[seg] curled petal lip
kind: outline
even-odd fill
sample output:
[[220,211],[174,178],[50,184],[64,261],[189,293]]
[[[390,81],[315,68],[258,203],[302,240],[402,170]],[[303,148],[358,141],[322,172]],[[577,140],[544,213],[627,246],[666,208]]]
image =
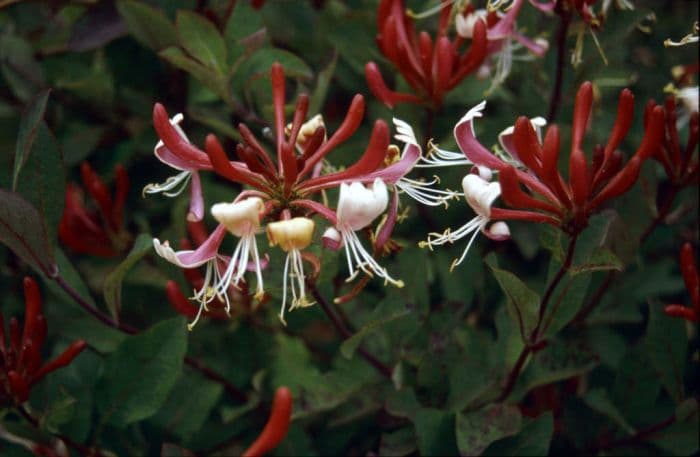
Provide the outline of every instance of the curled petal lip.
[[223,224],[219,224],[206,241],[195,250],[190,250],[174,251],[169,245],[167,241],[161,243],[159,239],[154,238],[153,242],[156,252],[162,257],[172,263],[182,268],[192,268],[200,266],[217,256],[218,249],[226,233],[226,229]]

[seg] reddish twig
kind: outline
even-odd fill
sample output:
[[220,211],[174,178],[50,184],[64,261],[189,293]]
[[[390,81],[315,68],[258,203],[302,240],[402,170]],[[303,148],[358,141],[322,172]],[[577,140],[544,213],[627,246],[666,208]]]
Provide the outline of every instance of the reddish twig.
[[565,60],[566,40],[571,19],[571,13],[559,5],[563,2],[558,2],[555,10],[559,16],[560,20],[559,28],[557,34],[557,47],[555,83],[551,93],[548,113],[547,118],[548,123],[553,123],[556,118],[558,109],[561,102],[561,94],[563,82],[563,71],[565,64]]

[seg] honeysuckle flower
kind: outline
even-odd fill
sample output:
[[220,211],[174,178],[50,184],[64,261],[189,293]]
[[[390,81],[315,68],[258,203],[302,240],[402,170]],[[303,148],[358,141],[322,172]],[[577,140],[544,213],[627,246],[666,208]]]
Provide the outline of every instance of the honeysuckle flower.
[[[486,73],[490,73],[490,66],[496,67],[493,76],[492,88],[502,83],[510,74],[513,60],[529,60],[531,56],[542,57],[547,51],[549,46],[547,40],[540,38],[532,39],[517,31],[516,20],[521,10],[525,0],[514,0],[510,1],[489,2],[488,9],[476,9],[469,3],[464,10],[455,16],[455,27],[459,36],[470,39],[474,33],[474,25],[482,21],[487,24],[487,55],[493,57],[494,65],[485,63],[484,67],[488,69]],[[522,47],[529,51],[529,56],[518,56],[514,54]]]
[[9,320],[9,340],[7,345],[5,340],[4,320],[0,312],[0,406],[18,405],[28,401],[31,388],[48,374],[71,363],[87,346],[86,341],[78,340],[69,345],[61,354],[49,362],[42,364],[42,354],[41,347],[46,339],[47,331],[47,322],[42,313],[42,301],[38,285],[31,277],[24,277],[25,313],[24,324],[21,330],[19,321],[14,317]]
[[375,275],[398,287],[403,287],[403,282],[392,278],[388,273],[363,246],[355,232],[368,226],[387,209],[389,198],[386,184],[380,178],[375,178],[371,188],[366,188],[361,182],[354,182],[349,185],[345,183],[341,184],[337,210],[337,223],[335,227],[335,232],[326,232],[324,237],[340,239],[345,251],[348,268],[350,275],[346,281],[352,281],[361,270],[371,277]]
[[576,98],[573,120],[569,176],[568,184],[558,171],[559,141],[559,131],[556,125],[550,126],[541,144],[531,121],[525,117],[518,118],[513,129],[513,151],[525,168],[520,169],[496,156],[478,142],[474,134],[473,119],[480,116],[467,114],[455,127],[455,137],[460,148],[471,161],[477,165],[498,171],[503,201],[514,209],[510,210],[500,209],[501,219],[520,219],[552,224],[571,234],[577,234],[587,225],[588,219],[606,201],[625,193],[635,182],[639,174],[642,163],[656,152],[663,134],[664,122],[664,111],[659,105],[649,111],[644,139],[633,157],[624,166],[622,153],[617,149],[632,124],[634,96],[627,88],[621,92],[616,122],[606,145],[594,147],[590,169],[581,146],[591,111],[593,99],[593,89],[591,83],[587,82],[581,85]]
[[[232,202],[215,204],[211,212],[220,225],[195,249],[173,250],[167,241],[154,240],[155,251],[167,260],[185,269],[206,265],[206,273],[194,297],[200,304],[198,316],[207,311],[208,304],[217,299],[227,302],[230,288],[242,287],[246,269],[255,272],[257,277],[257,300],[263,296],[262,270],[266,267],[255,242],[256,233],[263,231],[263,226],[300,217],[310,219],[318,214],[339,232],[339,240],[344,243],[358,270],[376,274],[398,285],[362,246],[355,231],[366,227],[387,208],[386,202],[376,208],[371,217],[362,224],[356,221],[364,208],[353,207],[352,198],[342,197],[336,210],[329,207],[324,198],[318,198],[323,190],[345,186],[365,189],[364,184],[372,184],[387,201],[387,185],[395,190],[392,202],[397,201],[397,192],[438,199],[447,197],[450,191],[429,190],[430,183],[403,179],[420,159],[421,151],[409,126],[396,120],[398,140],[406,143],[399,158],[390,155],[390,136],[387,124],[380,120],[375,122],[367,148],[357,162],[341,170],[322,165],[331,151],[344,142],[358,129],[364,113],[364,98],[360,95],[355,96],[344,120],[333,134],[327,133],[322,117],[317,115],[307,120],[309,97],[305,94],[299,95],[291,124],[285,121],[285,80],[282,65],[273,64],[271,72],[274,120],[273,127],[275,155],[270,155],[247,126],[241,123],[238,127],[243,142],[236,146],[237,160],[230,160],[214,135],[206,136],[205,151],[192,144],[177,128],[177,119],[170,119],[164,107],[157,103],[154,108],[154,125],[163,145],[156,150],[170,163],[182,169],[193,172],[212,171],[242,188]],[[302,284],[302,258],[310,259],[311,253],[301,254],[299,247],[296,253],[288,252],[286,282],[291,276],[292,307],[299,307],[307,302]],[[219,254],[218,250],[227,232],[239,237],[239,242],[231,257]],[[345,232],[346,241],[340,238],[340,231]],[[390,233],[382,236],[388,239]]]
[[284,316],[287,299],[287,285],[288,281],[292,294],[292,303],[288,311],[311,306],[315,303],[307,299],[305,291],[305,277],[301,250],[309,246],[311,242],[315,225],[313,220],[305,217],[296,217],[291,219],[272,222],[267,225],[267,235],[271,246],[278,245],[287,255],[284,266],[283,289],[283,299],[279,316],[282,323],[286,325]]
[[492,204],[501,195],[501,185],[497,182],[488,182],[477,174],[470,173],[463,178],[462,183],[465,199],[476,214],[474,218],[458,229],[454,231],[448,228],[444,233],[430,233],[427,240],[419,243],[419,247],[426,247],[430,248],[448,243],[453,243],[471,234],[472,235],[460,257],[454,260],[451,265],[451,270],[462,263],[477,235],[480,231],[492,239],[500,241],[507,239],[510,235],[509,228],[505,222],[500,221],[490,224],[492,220]]
[[[124,226],[123,212],[129,188],[129,180],[125,169],[119,164],[115,169],[115,189],[113,197],[101,177],[97,174],[87,162],[82,162],[81,167],[81,177],[84,189],[70,182],[66,189],[64,210],[58,229],[58,234],[61,242],[75,252],[103,257],[115,256],[128,249],[131,237]],[[96,205],[94,209],[85,206],[84,191],[89,195]]]
[[680,255],[680,265],[681,271],[686,287],[691,299],[691,307],[687,307],[681,304],[676,304],[668,305],[663,309],[667,315],[674,317],[679,317],[695,323],[700,322],[700,276],[692,245],[688,242],[683,245]]
[[448,31],[452,9],[452,2],[443,0],[440,4],[440,17],[437,35],[434,40],[425,30],[416,35],[412,17],[406,13],[404,0],[382,0],[379,5],[377,15],[378,32],[377,41],[380,51],[391,61],[415,93],[402,93],[389,90],[376,63],[368,62],[365,67],[365,75],[369,88],[376,97],[390,108],[399,103],[425,104],[433,108],[441,106],[445,94],[455,87],[468,75],[478,69],[486,54],[486,27],[482,21],[477,21],[472,30],[471,44],[467,51],[460,51],[465,41],[463,37],[458,36],[453,39],[448,38]]
[[[164,144],[163,140],[159,140],[154,148],[154,154],[160,161],[173,168],[181,172],[170,177],[163,183],[152,183],[145,186],[142,192],[144,194],[154,194],[161,193],[168,197],[175,197],[181,194],[191,181],[190,209],[187,218],[191,221],[198,221],[202,220],[204,213],[204,205],[201,184],[197,166],[189,163],[174,153]],[[188,143],[190,142],[187,136],[180,126],[180,123],[184,120],[184,116],[180,112],[168,121],[180,137]]]

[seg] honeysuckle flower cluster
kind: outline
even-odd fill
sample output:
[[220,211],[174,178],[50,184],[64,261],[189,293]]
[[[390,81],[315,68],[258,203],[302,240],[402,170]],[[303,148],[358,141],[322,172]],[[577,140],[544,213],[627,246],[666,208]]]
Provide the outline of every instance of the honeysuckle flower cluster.
[[14,317],[9,320],[9,335],[6,339],[4,319],[0,312],[0,406],[17,405],[21,404],[28,400],[31,388],[48,374],[71,363],[86,347],[86,342],[82,340],[75,341],[57,357],[47,363],[42,363],[41,347],[45,340],[47,332],[47,325],[46,320],[42,313],[42,301],[38,285],[31,277],[24,277],[25,319],[22,329],[18,320]]
[[[258,245],[258,235],[265,231],[271,246],[277,246],[287,254],[282,281],[283,293],[280,317],[283,323],[285,311],[313,304],[306,294],[304,261],[312,256],[304,250],[313,242],[317,223],[312,218],[318,215],[330,225],[323,235],[324,245],[338,249],[344,246],[351,281],[361,271],[399,287],[404,284],[390,275],[365,248],[357,233],[369,226],[388,209],[390,187],[396,194],[421,195],[437,204],[453,196],[451,192],[437,190],[433,194],[425,183],[404,177],[421,158],[421,150],[410,127],[397,119],[397,141],[405,143],[400,156],[393,157],[398,147],[390,144],[389,127],[383,120],[376,121],[366,150],[357,162],[343,170],[323,174],[322,162],[331,151],[344,142],[358,129],[364,113],[364,98],[360,95],[355,96],[342,123],[336,132],[329,136],[321,117],[315,116],[306,123],[309,100],[306,94],[299,95],[291,124],[285,122],[285,78],[282,66],[274,63],[271,73],[274,114],[274,136],[275,156],[271,156],[245,123],[238,126],[243,142],[236,146],[237,160],[230,160],[215,135],[207,135],[204,152],[192,144],[179,126],[181,117],[170,118],[162,104],[154,106],[154,125],[160,139],[154,151],[158,159],[182,172],[166,184],[147,186],[146,192],[162,191],[169,196],[177,194],[176,187],[185,185],[188,179],[199,188],[191,193],[189,220],[198,220],[203,203],[197,172],[212,171],[243,189],[229,201],[216,203],[210,207],[210,214],[219,224],[197,248],[175,251],[167,241],[154,240],[155,250],[161,257],[185,269],[206,266],[204,277],[193,297],[201,306],[190,328],[216,298],[226,304],[224,310],[230,311],[229,291],[241,287],[249,270],[255,275],[255,300],[261,300],[264,295],[264,271],[267,260]],[[335,210],[316,198],[323,190],[339,188],[340,194]],[[218,252],[227,232],[239,240],[230,255]]]
[[685,285],[691,299],[691,308],[680,304],[675,304],[667,305],[664,309],[665,313],[670,316],[682,318],[690,322],[696,323],[700,322],[700,276],[692,244],[688,242],[683,245],[680,255],[680,266]]
[[[495,239],[506,239],[510,233],[504,220],[522,220],[553,225],[571,236],[576,236],[588,225],[588,220],[605,202],[626,192],[636,182],[643,162],[657,153],[664,133],[664,110],[659,105],[648,109],[645,121],[645,135],[635,154],[625,164],[622,153],[618,148],[632,124],[634,96],[628,89],[621,91],[616,122],[605,146],[599,145],[594,146],[590,165],[582,148],[583,138],[589,123],[593,100],[592,83],[584,82],[578,91],[574,110],[568,183],[558,170],[560,144],[558,127],[554,124],[548,128],[543,140],[538,130],[544,125],[541,119],[518,118],[514,126],[503,131],[499,136],[502,151],[498,154],[492,153],[477,140],[474,131],[474,119],[482,117],[485,101],[469,111],[454,127],[454,135],[458,145],[468,160],[459,159],[456,153],[443,153],[441,158],[432,158],[432,164],[451,165],[470,163],[476,165],[463,181],[464,197],[477,216],[458,230],[432,234],[420,245],[430,247],[455,241],[474,232],[462,256],[453,265],[461,264],[478,230]],[[509,208],[495,208],[491,205],[499,195]],[[492,172],[498,172],[498,183],[490,183]]]
[[[467,3],[463,10],[455,15],[455,27],[458,35],[467,39],[472,39],[476,24],[481,21],[485,21],[487,28],[487,55],[491,57],[494,63],[485,62],[479,70],[479,77],[492,77],[492,88],[504,82],[511,71],[513,60],[526,60],[532,58],[532,56],[541,57],[545,54],[549,46],[547,40],[540,38],[533,39],[526,36],[517,30],[516,20],[526,0],[488,1],[486,8],[476,9],[473,4]],[[514,54],[521,48],[525,48],[531,54],[522,56]],[[549,6],[537,5],[540,9],[549,10]]]
[[[131,238],[124,226],[123,211],[129,188],[129,180],[125,169],[119,164],[115,169],[115,191],[113,197],[102,179],[87,162],[82,162],[81,167],[81,174],[83,189],[73,183],[69,183],[66,189],[64,211],[58,229],[58,234],[63,244],[78,253],[104,257],[116,256],[128,248]],[[85,192],[90,195],[91,199],[96,203],[96,208],[85,207]]]
[[478,69],[487,54],[487,40],[486,27],[483,21],[477,20],[471,25],[470,42],[468,49],[462,50],[466,45],[465,37],[458,35],[453,39],[449,39],[448,32],[452,15],[452,1],[441,1],[439,12],[440,16],[437,34],[434,39],[426,30],[416,34],[414,22],[406,10],[404,0],[381,0],[377,13],[378,36],[377,41],[380,50],[394,65],[412,89],[413,93],[397,92],[388,88],[376,63],[371,61],[365,65],[365,74],[368,85],[373,94],[387,106],[392,107],[399,103],[424,104],[433,108],[441,106],[444,96],[467,76]]

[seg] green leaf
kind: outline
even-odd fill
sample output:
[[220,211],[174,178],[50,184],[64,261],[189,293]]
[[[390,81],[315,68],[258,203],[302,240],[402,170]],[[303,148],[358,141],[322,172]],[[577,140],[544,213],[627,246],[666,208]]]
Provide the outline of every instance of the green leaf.
[[34,268],[42,272],[49,277],[55,277],[58,273],[58,269],[54,260],[47,234],[41,215],[34,206],[19,194],[0,189],[0,241],[7,246],[18,256]]
[[183,440],[187,440],[199,431],[219,401],[223,392],[223,386],[193,373],[183,373],[161,409],[152,419],[161,425],[164,429]]
[[700,436],[698,432],[700,425],[698,406],[698,401],[694,398],[688,398],[676,408],[675,419],[674,423],[658,432],[652,435],[650,441],[668,453],[675,455],[697,455],[700,445]]
[[687,347],[687,336],[683,320],[667,316],[663,311],[663,306],[651,304],[645,344],[653,367],[660,377],[662,384],[671,397],[678,403],[684,399],[684,371]]
[[337,61],[337,52],[332,58],[328,65],[318,73],[316,87],[311,94],[309,108],[309,113],[319,113],[321,112],[326,99],[335,70]]
[[546,412],[537,418],[524,424],[519,434],[513,437],[506,438],[491,445],[483,455],[496,456],[545,456],[549,454],[549,448],[553,433],[553,417],[551,412]]
[[[56,264],[64,281],[82,297],[85,301],[94,306],[96,306],[87,286],[83,280],[80,274],[75,268],[62,250],[58,247],[55,251]],[[47,285],[55,294],[59,296],[64,303],[75,303],[74,299],[71,297],[54,281],[47,278]]]
[[531,362],[519,379],[513,397],[520,398],[535,387],[574,377],[589,372],[598,365],[598,358],[582,341],[558,339],[550,342],[546,348],[534,354]]
[[176,20],[177,34],[180,46],[186,50],[189,54],[210,69],[215,71],[218,74],[225,74],[227,70],[226,53],[226,48],[223,37],[214,25],[207,19],[193,12],[181,10],[177,14]]
[[611,398],[614,403],[632,425],[639,425],[651,423],[657,419],[653,408],[658,398],[661,386],[658,375],[654,369],[646,348],[641,344],[630,349],[621,360],[617,370]]
[[97,405],[103,420],[119,427],[150,417],[161,407],[174,385],[181,371],[187,345],[187,334],[184,318],[174,318],[159,323],[139,334],[127,337],[119,346],[116,351],[106,359],[104,373],[97,386]]
[[312,79],[313,73],[311,69],[302,59],[287,51],[275,48],[266,47],[258,50],[251,55],[241,66],[239,70],[234,77],[241,87],[250,80],[269,76],[271,67],[273,63],[278,62],[284,67],[285,75],[289,78]]
[[583,400],[591,409],[606,416],[618,425],[629,434],[634,434],[636,431],[627,421],[623,415],[609,397],[607,389],[597,388],[591,390],[584,395]]
[[411,310],[404,309],[370,322],[361,327],[356,333],[342,343],[340,349],[343,356],[351,359],[355,351],[360,345],[363,339],[367,336],[373,333],[385,325],[410,314]]
[[173,65],[187,72],[205,86],[214,92],[223,97],[224,91],[222,84],[222,76],[214,71],[201,64],[187,55],[180,49],[176,47],[169,47],[159,53],[159,56]]
[[177,35],[175,27],[161,11],[147,4],[134,0],[117,0],[117,10],[124,20],[130,32],[136,40],[145,46],[155,51],[158,51],[177,44]]
[[480,455],[492,442],[517,434],[521,429],[521,415],[518,408],[512,405],[498,404],[485,407],[478,411],[457,415],[456,426],[457,443],[460,455]]
[[415,453],[417,449],[416,437],[414,429],[409,427],[405,427],[390,433],[383,433],[380,440],[379,455],[390,456],[404,456]]
[[147,234],[140,234],[136,239],[133,247],[128,255],[105,279],[103,287],[104,298],[107,307],[112,317],[118,321],[122,303],[121,302],[122,282],[124,277],[133,266],[146,254],[152,249],[153,243],[153,238]]
[[537,324],[538,312],[540,304],[540,298],[538,294],[532,290],[515,275],[505,270],[498,268],[493,261],[494,257],[488,256],[486,262],[507,298],[507,308],[510,316],[517,324],[523,339],[527,340]]
[[569,270],[572,276],[574,276],[585,273],[589,273],[597,271],[606,271],[610,270],[623,271],[624,265],[622,261],[610,250],[604,247],[600,247],[593,252],[586,263],[572,266]]
[[256,49],[264,45],[267,41],[266,31],[262,19],[262,15],[248,4],[239,2],[236,6],[226,25],[224,33],[224,39],[228,54],[229,64],[233,66],[238,64],[239,59],[244,58],[246,53],[251,53]]
[[387,395],[385,406],[386,410],[392,415],[398,417],[413,419],[418,411],[422,408],[418,401],[414,390],[406,387],[400,390],[391,390]]
[[15,167],[19,179],[15,181],[16,191],[33,204],[40,214],[44,226],[49,247],[52,251],[57,237],[57,229],[63,213],[65,185],[65,173],[62,156],[57,141],[42,120],[38,126],[35,138],[31,145],[29,152],[20,168]]
[[24,166],[29,156],[43,120],[50,92],[50,90],[45,90],[37,95],[28,105],[23,112],[17,135],[17,141],[15,153],[12,187],[13,192],[17,190],[18,179],[20,172]]
[[418,411],[414,418],[414,423],[419,450],[421,455],[453,455],[457,454],[457,446],[455,434],[455,415],[437,409],[427,408],[423,408]]
[[29,101],[39,91],[43,89],[44,85],[44,79],[42,67],[34,57],[34,51],[31,45],[22,38],[12,35],[4,31],[0,36],[0,71],[15,96],[22,101]]

